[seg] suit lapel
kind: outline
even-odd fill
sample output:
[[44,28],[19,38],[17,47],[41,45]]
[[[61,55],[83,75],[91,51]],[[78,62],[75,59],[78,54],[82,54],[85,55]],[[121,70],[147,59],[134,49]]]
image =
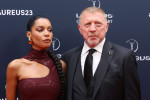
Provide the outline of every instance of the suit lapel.
[[[76,68],[77,68],[78,61],[79,61],[82,49],[82,47],[79,47],[78,49],[74,51],[72,55],[73,55],[71,59],[70,57],[71,61],[70,60],[71,64],[69,65],[70,67],[68,71],[69,73],[68,72],[69,78],[68,76],[69,80],[68,78],[69,82],[68,83],[68,89],[69,87],[68,92],[69,94],[70,92],[70,97],[69,95],[70,99],[68,100],[72,100],[72,93],[73,89],[72,91],[73,85],[73,80]],[[69,90],[70,90],[70,91],[69,92]]]
[[96,71],[96,72],[94,76],[95,80],[95,84],[93,98],[95,97],[101,85],[106,73],[110,62],[113,55],[114,51],[112,47],[112,45],[109,41],[105,41],[105,42],[102,53],[101,60]]

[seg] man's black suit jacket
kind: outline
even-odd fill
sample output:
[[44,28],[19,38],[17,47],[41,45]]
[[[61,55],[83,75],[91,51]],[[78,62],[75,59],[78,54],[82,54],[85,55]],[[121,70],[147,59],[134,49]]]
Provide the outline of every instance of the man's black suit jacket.
[[[137,69],[137,65],[135,57],[132,51],[128,49],[112,43],[106,40],[104,44],[103,50],[102,53],[101,60],[98,67],[96,71],[98,71],[98,74],[95,76],[96,78],[93,95],[93,100],[141,100],[140,85]],[[80,57],[80,56],[83,46],[81,46],[73,49],[63,54],[63,60],[66,62],[67,66],[67,100],[72,100],[73,84],[73,79],[77,62]],[[80,98],[77,99],[80,100]]]

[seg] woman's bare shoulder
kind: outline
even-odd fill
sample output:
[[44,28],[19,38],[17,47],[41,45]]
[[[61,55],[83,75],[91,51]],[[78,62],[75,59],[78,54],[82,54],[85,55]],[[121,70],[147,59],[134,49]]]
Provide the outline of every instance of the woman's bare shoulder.
[[17,68],[24,64],[29,62],[27,61],[29,60],[23,59],[25,58],[21,58],[19,59],[15,59],[9,63],[7,68],[10,69],[19,69]]

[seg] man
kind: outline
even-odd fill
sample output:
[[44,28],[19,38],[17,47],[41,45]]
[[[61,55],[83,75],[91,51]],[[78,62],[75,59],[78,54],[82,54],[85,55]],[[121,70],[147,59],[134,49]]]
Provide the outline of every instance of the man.
[[107,40],[106,40],[105,36],[108,29],[109,23],[108,25],[107,19],[104,12],[101,8],[93,7],[89,7],[85,9],[84,9],[81,14],[80,16],[78,28],[81,34],[85,40],[85,42],[83,46],[75,48],[65,53],[62,58],[66,62],[67,66],[67,100],[141,100],[140,86],[139,79],[137,71],[137,65],[135,57],[132,51],[128,49],[112,43]]

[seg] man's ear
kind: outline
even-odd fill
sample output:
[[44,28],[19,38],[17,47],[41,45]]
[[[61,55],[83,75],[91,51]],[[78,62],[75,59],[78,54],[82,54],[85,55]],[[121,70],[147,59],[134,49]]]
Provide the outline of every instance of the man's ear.
[[107,31],[106,31],[107,33],[109,26],[109,24],[108,21],[106,27]]
[[81,29],[79,23],[78,25],[78,29],[81,35],[82,35]]

